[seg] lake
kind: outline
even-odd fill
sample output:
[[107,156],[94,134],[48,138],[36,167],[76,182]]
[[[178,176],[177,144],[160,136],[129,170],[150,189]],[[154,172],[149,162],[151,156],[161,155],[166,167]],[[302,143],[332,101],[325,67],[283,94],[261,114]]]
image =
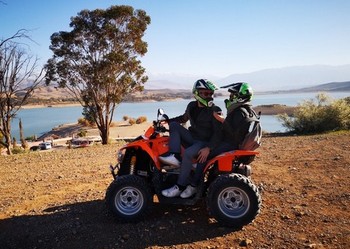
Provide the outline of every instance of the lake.
[[[12,123],[12,134],[19,142],[19,118],[21,118],[25,137],[34,135],[39,136],[57,126],[62,124],[71,123],[76,123],[78,118],[82,117],[82,106],[76,106],[74,107],[53,107],[26,109],[20,110],[17,116]],[[116,109],[113,120],[116,121],[121,121],[124,115],[131,117],[136,118],[142,116],[146,116],[148,121],[156,120],[157,108],[163,108],[170,118],[183,114],[187,105],[190,100],[178,100],[174,101],[147,102],[121,103]],[[296,93],[294,94],[263,94],[255,95],[252,102],[253,106],[272,104],[281,104],[291,106],[296,106],[302,102],[303,100],[314,99],[317,93]],[[283,132],[286,130],[274,115],[261,115],[261,122],[263,130],[270,132]],[[333,92],[327,94],[335,99],[343,98],[350,96],[350,92]],[[215,103],[224,110],[224,97],[214,99]]]

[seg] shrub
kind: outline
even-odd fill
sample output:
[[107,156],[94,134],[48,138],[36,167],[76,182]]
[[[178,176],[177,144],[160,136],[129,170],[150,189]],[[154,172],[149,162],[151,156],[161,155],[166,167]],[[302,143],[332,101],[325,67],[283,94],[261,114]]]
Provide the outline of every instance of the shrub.
[[321,133],[323,132],[335,130],[345,130],[350,129],[350,105],[348,104],[346,99],[342,99],[334,101],[328,95],[321,93],[316,96],[316,101],[312,99],[302,102],[294,112],[293,117],[290,117],[286,114],[277,115],[278,119],[283,122],[281,124],[289,130],[299,134]]
[[128,116],[124,115],[123,117],[123,121],[126,121],[130,118]]
[[88,126],[89,125],[89,121],[84,118],[79,118],[78,120],[78,124],[85,126]]
[[89,119],[83,118],[79,118],[78,120],[78,124],[82,125],[83,126],[87,126],[92,127],[96,124],[92,121],[87,120]]
[[147,117],[143,116],[141,116],[136,119],[136,124],[140,124],[147,121]]
[[36,135],[31,135],[33,136],[29,136],[24,139],[27,141],[36,141],[37,138]]
[[85,137],[87,135],[87,131],[83,129],[82,129],[76,134],[80,137]]
[[134,118],[130,118],[129,120],[129,124],[132,125],[133,125],[137,122],[136,121]]
[[22,147],[18,146],[14,146],[12,149],[12,153],[15,154],[20,154],[25,153],[25,151]]

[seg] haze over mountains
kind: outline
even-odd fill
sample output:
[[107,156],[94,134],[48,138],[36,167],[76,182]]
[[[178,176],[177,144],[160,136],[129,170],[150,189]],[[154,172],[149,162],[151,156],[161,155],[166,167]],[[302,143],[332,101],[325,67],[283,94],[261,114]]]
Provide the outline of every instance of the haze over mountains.
[[347,88],[346,81],[349,85],[350,79],[350,64],[346,65],[336,66],[321,65],[301,66],[287,67],[283,68],[267,69],[249,73],[233,74],[223,78],[191,75],[181,75],[169,74],[155,75],[149,74],[149,80],[144,87],[147,89],[190,89],[195,81],[200,78],[207,78],[213,80],[220,86],[242,81],[250,83],[256,92],[293,90],[297,89],[314,87],[320,85],[335,82],[343,82]]

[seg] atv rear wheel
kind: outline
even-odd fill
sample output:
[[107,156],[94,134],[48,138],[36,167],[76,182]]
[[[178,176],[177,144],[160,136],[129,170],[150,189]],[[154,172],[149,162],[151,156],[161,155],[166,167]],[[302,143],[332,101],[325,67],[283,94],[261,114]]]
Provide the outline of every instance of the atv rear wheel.
[[207,204],[209,212],[218,222],[225,226],[227,226],[239,228],[253,221],[256,216],[260,211],[261,199],[258,189],[249,178],[239,174],[230,174],[228,175],[219,176],[210,186],[208,191]]
[[125,221],[136,221],[142,218],[145,214],[147,210],[152,202],[152,195],[149,187],[144,179],[138,176],[132,175],[125,175],[116,178],[116,180],[111,183],[106,192],[106,202],[109,209],[115,214],[118,219]]

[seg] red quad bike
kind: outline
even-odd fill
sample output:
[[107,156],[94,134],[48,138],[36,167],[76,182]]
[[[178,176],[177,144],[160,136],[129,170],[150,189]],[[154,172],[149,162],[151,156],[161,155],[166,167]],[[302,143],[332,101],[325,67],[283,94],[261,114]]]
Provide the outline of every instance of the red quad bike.
[[219,155],[207,162],[201,182],[195,195],[190,198],[184,199],[179,197],[169,198],[162,196],[161,191],[174,185],[179,174],[179,169],[173,169],[168,165],[163,165],[157,158],[168,151],[168,141],[169,137],[165,125],[168,118],[160,108],[157,115],[157,121],[153,121],[153,125],[142,135],[120,149],[118,153],[118,162],[116,166],[109,166],[114,179],[106,191],[106,204],[118,220],[129,222],[141,220],[146,215],[153,203],[153,196],[157,196],[159,204],[172,204],[193,205],[203,198],[206,198],[207,208],[209,212],[221,225],[239,228],[253,221],[260,211],[261,203],[261,197],[259,191],[250,178],[251,168],[248,164],[253,161],[258,152],[240,150],[230,151]]

